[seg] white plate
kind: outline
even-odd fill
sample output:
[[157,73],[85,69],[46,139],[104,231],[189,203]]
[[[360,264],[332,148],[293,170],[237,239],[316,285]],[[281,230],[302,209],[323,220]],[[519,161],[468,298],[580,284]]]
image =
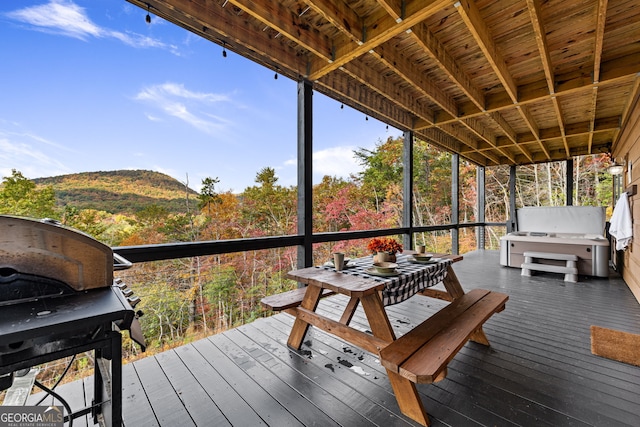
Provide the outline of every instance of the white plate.
[[439,262],[441,260],[436,258],[432,258],[428,260],[424,260],[410,259],[409,261],[410,263],[419,264],[435,264]]
[[379,272],[376,268],[372,267],[366,270],[366,274],[382,277],[390,277],[397,276],[400,274],[397,271],[384,273],[383,272]]
[[[347,261],[346,262],[345,260],[346,264],[343,268],[343,269],[347,269],[351,268],[356,267],[357,264],[354,264]],[[323,266],[328,267],[335,268],[334,263],[332,260],[324,263]]]

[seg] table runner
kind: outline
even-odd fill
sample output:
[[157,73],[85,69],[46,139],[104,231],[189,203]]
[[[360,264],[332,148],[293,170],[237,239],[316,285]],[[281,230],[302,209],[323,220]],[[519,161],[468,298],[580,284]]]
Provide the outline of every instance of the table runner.
[[[397,254],[397,270],[400,275],[387,277],[381,277],[367,273],[367,269],[373,268],[373,256],[354,259],[350,261],[347,268],[341,271],[341,273],[355,276],[367,277],[385,283],[385,287],[382,292],[382,301],[385,306],[399,303],[406,300],[422,290],[439,284],[446,276],[447,272],[447,268],[453,261],[447,258],[443,259],[434,258],[437,262],[429,264],[414,263],[411,255],[406,255]],[[335,271],[332,263],[327,263],[321,267]]]

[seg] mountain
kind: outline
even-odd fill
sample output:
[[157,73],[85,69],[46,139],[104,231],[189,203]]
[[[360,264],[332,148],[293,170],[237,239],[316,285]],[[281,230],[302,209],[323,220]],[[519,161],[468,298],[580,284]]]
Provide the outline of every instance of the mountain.
[[33,180],[37,186],[52,186],[55,192],[57,206],[71,205],[81,209],[93,209],[105,211],[112,213],[134,213],[153,204],[166,209],[171,212],[182,212],[186,210],[187,196],[191,208],[196,207],[198,193],[172,177],[158,172],[143,170],[120,170],[116,171],[87,172],[43,178],[37,178]]

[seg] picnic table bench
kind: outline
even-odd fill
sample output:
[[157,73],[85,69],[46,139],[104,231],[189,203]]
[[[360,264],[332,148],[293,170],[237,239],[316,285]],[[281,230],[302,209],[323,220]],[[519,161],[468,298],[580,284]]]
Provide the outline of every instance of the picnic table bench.
[[[308,286],[262,299],[264,306],[276,311],[284,310],[296,317],[288,342],[288,346],[296,350],[300,349],[308,328],[312,325],[339,337],[380,357],[381,364],[385,367],[401,411],[409,417],[425,426],[429,426],[429,419],[416,388],[416,383],[428,383],[445,379],[447,365],[469,339],[488,346],[489,342],[481,327],[493,314],[504,310],[508,295],[476,288],[465,294],[450,264],[460,260],[461,256],[445,256],[443,265],[438,269],[447,272],[438,277],[447,291],[440,291],[417,287],[409,296],[419,293],[451,301],[448,305],[402,336],[397,339],[385,311],[383,302],[389,299],[383,295],[389,285],[395,283],[411,283],[401,278],[387,281],[360,274],[350,274],[325,268],[312,267],[289,272],[287,276]],[[339,320],[329,318],[316,312],[320,299],[338,293],[350,297],[344,312]],[[363,308],[372,333],[366,333],[349,326],[350,321],[359,303]],[[429,278],[429,269],[436,271],[437,267],[424,266],[424,271],[417,269],[407,274],[411,280],[419,280],[434,284]]]

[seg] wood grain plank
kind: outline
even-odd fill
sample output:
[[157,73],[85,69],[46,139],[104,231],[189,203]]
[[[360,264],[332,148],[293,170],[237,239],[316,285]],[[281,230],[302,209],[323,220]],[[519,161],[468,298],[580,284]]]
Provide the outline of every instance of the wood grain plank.
[[161,425],[168,425],[195,426],[195,423],[175,392],[169,380],[158,362],[157,358],[143,358],[135,366],[136,371],[141,381],[144,385],[145,392],[155,415]]
[[306,284],[329,289],[337,293],[341,293],[345,295],[358,297],[384,289],[385,284],[372,278],[358,277],[320,268],[312,267],[303,269],[290,271],[286,277]]
[[[315,423],[325,426],[336,425],[335,421],[283,380],[253,357],[259,344],[248,339],[243,335],[230,330],[228,333],[218,335],[209,340],[228,357],[243,371],[276,400],[297,419],[304,425],[311,425]],[[283,337],[284,342],[287,337]]]
[[215,361],[215,369],[223,375],[228,383],[234,390],[252,409],[267,425],[290,426],[302,426],[299,420],[294,416],[282,405],[265,389],[234,363],[229,358],[222,350],[215,346],[213,342],[217,337],[210,339],[200,340],[192,344],[198,350],[205,359]]
[[474,289],[447,306],[413,329],[410,334],[406,334],[394,341],[393,345],[390,345],[380,351],[381,361],[384,366],[395,372],[399,372],[401,366],[427,342],[437,335],[441,330],[451,324],[451,322],[472,306],[483,296],[489,294],[489,291]]
[[123,420],[125,425],[130,426],[161,426],[155,415],[144,387],[138,375],[134,364],[125,364],[122,368],[122,388],[123,386],[122,394]]
[[264,422],[233,388],[223,374],[215,370],[216,358],[206,359],[192,344],[175,349],[176,353],[185,364],[195,375],[200,385],[214,402],[231,425],[262,425]]
[[[333,419],[341,425],[366,425],[372,423],[371,418],[393,422],[393,418],[382,408],[368,401],[359,391],[340,381],[327,375],[327,368],[319,366],[309,362],[309,356],[307,352],[292,352],[286,346],[276,345],[270,337],[251,328],[242,331],[247,337],[260,344],[260,348],[255,350],[261,362],[267,366],[282,379],[286,378],[289,383]],[[294,371],[299,373],[294,375]]]
[[416,382],[425,383],[434,382],[475,330],[496,312],[496,307],[503,307],[508,296],[494,292],[491,292],[462,312],[456,318],[454,323],[450,323],[447,329],[439,331],[427,344],[420,347],[402,366],[399,373]]
[[156,358],[162,369],[166,374],[173,388],[196,425],[204,425],[208,424],[218,426],[229,426],[231,425],[216,404],[197,381],[197,372],[191,372],[175,351],[167,351],[157,355]]

